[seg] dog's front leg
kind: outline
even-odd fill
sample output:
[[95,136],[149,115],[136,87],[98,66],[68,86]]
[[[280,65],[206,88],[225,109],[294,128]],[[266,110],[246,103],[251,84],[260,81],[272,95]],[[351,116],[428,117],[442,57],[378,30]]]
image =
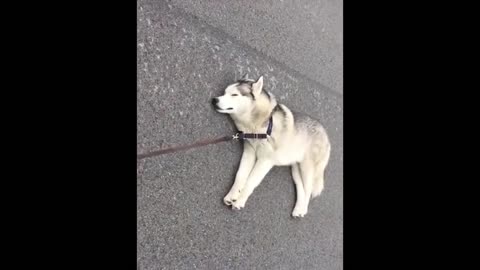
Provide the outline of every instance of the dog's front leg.
[[247,143],[244,143],[244,149],[241,160],[239,168],[237,172],[236,177],[234,183],[229,192],[224,198],[224,203],[227,205],[231,205],[235,201],[236,201],[239,196],[241,191],[245,185],[248,177],[255,163],[255,152],[251,145]]
[[260,184],[263,179],[273,166],[272,160],[264,159],[259,159],[255,164],[249,176],[243,189],[241,190],[240,195],[236,201],[232,203],[232,208],[238,210],[243,208],[248,198],[256,187]]

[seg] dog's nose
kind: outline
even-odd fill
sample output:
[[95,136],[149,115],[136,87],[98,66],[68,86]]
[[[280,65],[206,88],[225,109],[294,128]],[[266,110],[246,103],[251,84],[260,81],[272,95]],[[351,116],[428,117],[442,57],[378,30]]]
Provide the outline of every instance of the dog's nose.
[[216,97],[212,99],[212,104],[215,105],[219,102],[219,99]]

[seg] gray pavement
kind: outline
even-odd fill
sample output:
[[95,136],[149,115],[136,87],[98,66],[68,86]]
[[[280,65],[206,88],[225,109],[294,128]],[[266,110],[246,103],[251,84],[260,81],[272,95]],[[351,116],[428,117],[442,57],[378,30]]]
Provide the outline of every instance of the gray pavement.
[[[305,111],[321,120],[329,133],[332,143],[332,157],[326,173],[325,189],[322,195],[311,202],[308,215],[303,219],[291,219],[291,213],[295,200],[295,192],[289,168],[280,166],[272,170],[252,195],[242,211],[233,211],[223,204],[222,200],[232,184],[241,154],[241,144],[236,142],[227,142],[139,161],[137,166],[138,256],[138,269],[343,269],[343,132],[342,1],[322,1],[306,4],[300,1],[210,1],[138,1],[137,92],[137,152],[141,153],[160,148],[233,133],[234,128],[227,116],[216,113],[210,106],[210,98],[220,94],[228,83],[246,73],[253,77],[264,74],[266,87],[275,94],[278,100],[295,110]],[[317,31],[320,25],[325,25],[325,29]]]

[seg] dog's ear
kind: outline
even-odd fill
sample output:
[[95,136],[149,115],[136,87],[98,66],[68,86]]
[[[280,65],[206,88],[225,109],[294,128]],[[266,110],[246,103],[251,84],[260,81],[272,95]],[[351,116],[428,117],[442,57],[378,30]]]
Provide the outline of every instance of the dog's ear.
[[263,86],[263,76],[260,76],[260,77],[256,82],[252,84],[252,91],[254,95],[259,95],[261,93]]

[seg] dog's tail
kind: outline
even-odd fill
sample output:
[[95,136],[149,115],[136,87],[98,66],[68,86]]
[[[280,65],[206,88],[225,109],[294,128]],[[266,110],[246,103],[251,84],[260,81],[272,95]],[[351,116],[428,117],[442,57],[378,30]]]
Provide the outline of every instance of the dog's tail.
[[329,142],[327,141],[326,145],[323,146],[319,152],[319,153],[316,160],[315,171],[315,175],[313,184],[311,197],[312,199],[315,197],[320,195],[324,187],[324,173],[330,157],[331,147]]

